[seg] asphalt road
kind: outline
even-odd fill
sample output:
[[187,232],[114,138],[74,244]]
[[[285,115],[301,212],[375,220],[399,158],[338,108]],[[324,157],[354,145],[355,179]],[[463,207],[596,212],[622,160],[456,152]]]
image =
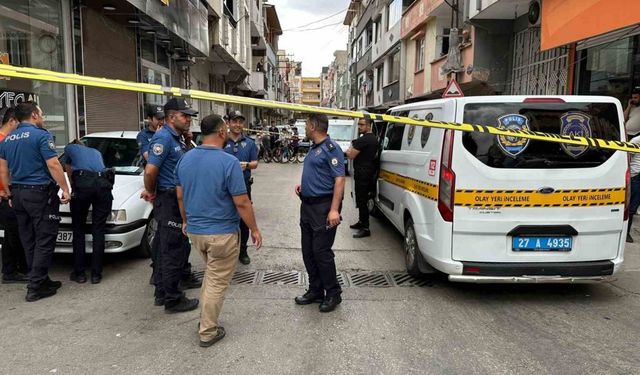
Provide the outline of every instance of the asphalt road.
[[[0,284],[0,374],[222,374],[283,374],[287,373],[392,374],[428,373],[465,374],[610,374],[638,373],[640,366],[640,245],[627,245],[624,268],[615,283],[592,285],[485,285],[453,284],[440,277],[424,280],[425,286],[399,286],[404,267],[400,235],[386,222],[372,221],[372,238],[353,240],[347,224],[355,221],[356,211],[347,198],[335,246],[337,265],[346,281],[343,304],[332,314],[319,314],[316,305],[296,307],[292,298],[305,290],[298,280],[286,286],[304,270],[299,248],[298,201],[292,190],[300,177],[301,165],[261,165],[255,174],[254,201],[259,224],[264,236],[264,247],[258,254],[251,248],[252,265],[238,267],[238,274],[262,281],[231,286],[221,319],[228,336],[210,349],[197,347],[198,311],[168,316],[153,304],[153,288],[147,284],[150,273],[149,262],[125,254],[108,256],[101,285],[77,284],[67,281],[72,259],[67,255],[56,256],[51,278],[64,281],[58,295],[33,303],[24,302],[25,286]],[[383,286],[356,286],[359,275],[366,271],[373,271]],[[192,262],[197,269],[204,269],[200,257],[192,253]],[[195,298],[199,291],[190,290],[187,295]]]

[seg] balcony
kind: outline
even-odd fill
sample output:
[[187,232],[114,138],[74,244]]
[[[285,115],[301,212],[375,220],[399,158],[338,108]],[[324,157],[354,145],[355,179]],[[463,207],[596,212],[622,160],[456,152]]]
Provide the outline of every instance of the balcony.
[[264,72],[252,72],[250,76],[250,80],[249,82],[252,89],[257,92],[261,90],[263,91],[267,90],[265,88],[267,85],[266,81],[265,74]]
[[359,74],[364,70],[370,67],[372,63],[372,49],[370,45],[362,57],[357,61],[356,68],[356,73]]
[[444,0],[419,0],[414,3],[404,14],[401,21],[401,37],[404,39],[425,23],[430,17],[433,17],[432,13],[440,8],[443,4],[447,6],[444,2]]
[[470,19],[507,19],[514,20],[514,14],[516,18],[528,13],[530,0],[480,0],[479,3],[475,1],[468,2]]

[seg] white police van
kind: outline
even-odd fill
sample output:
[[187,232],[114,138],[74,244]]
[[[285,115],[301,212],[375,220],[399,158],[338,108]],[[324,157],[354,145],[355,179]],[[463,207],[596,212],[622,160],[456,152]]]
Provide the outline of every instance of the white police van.
[[[623,263],[626,230],[629,175],[627,154],[623,152],[493,135],[481,132],[470,133],[409,125],[376,122],[373,129],[382,141],[374,206],[403,234],[407,271],[414,275],[438,271],[448,274],[451,281],[468,282],[589,282],[609,279]],[[620,141],[625,137],[621,104],[615,98],[588,96],[524,97],[520,96],[486,96],[436,100],[404,105],[390,109],[391,115],[448,122],[460,122],[567,135],[576,135]]]

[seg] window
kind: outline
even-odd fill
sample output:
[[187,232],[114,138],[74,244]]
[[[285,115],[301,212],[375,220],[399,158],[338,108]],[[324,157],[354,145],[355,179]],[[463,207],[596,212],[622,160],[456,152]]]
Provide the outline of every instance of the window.
[[374,38],[374,43],[377,43],[379,39],[380,31],[380,21],[376,21],[374,24],[373,28]]
[[446,28],[443,31],[442,41],[440,55],[441,56],[448,54],[449,50],[449,43],[450,29]]
[[422,37],[416,40],[416,57],[415,64],[416,68],[415,69],[416,72],[422,71],[424,69],[425,57],[425,39],[426,38]]
[[376,91],[380,90],[383,88],[383,84],[384,70],[383,71],[384,66],[382,65],[376,68]]
[[[385,145],[384,150],[400,150],[402,145],[403,136],[404,132],[405,124],[392,123],[388,125],[388,127],[385,139]],[[398,114],[401,116],[403,114]]]
[[389,69],[388,80],[387,84],[390,84],[400,80],[400,54],[401,53],[397,52],[392,56],[390,57],[388,61]]
[[367,48],[370,47],[373,41],[373,24],[370,23],[367,28],[366,31],[366,46]]
[[399,22],[401,18],[402,10],[402,0],[393,0],[388,4],[387,9],[387,31],[389,30]]

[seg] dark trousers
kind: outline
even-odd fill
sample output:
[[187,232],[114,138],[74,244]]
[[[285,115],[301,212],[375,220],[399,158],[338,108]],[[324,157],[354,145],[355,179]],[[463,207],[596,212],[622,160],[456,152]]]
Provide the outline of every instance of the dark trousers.
[[[74,186],[72,198],[70,205],[72,219],[73,237],[74,271],[76,274],[85,273],[86,253],[86,246],[85,235],[87,226],[86,221],[89,209],[91,207],[92,256],[91,271],[93,275],[101,275],[102,273],[104,250],[105,252],[105,238],[106,222],[111,212],[113,199],[111,187],[103,186],[95,183],[90,187],[84,187],[90,184],[82,184],[82,187]],[[77,179],[92,180],[102,179],[102,177],[87,177],[81,176]]]
[[156,249],[154,273],[155,297],[165,298],[165,306],[170,306],[178,302],[183,295],[179,287],[179,283],[182,277],[185,267],[188,262],[188,255],[187,248],[190,248],[188,239],[182,232],[182,221],[179,209],[175,190],[168,191],[158,191],[154,204],[154,213],[158,223],[158,227],[154,241]]
[[28,270],[25,253],[24,249],[20,240],[19,230],[15,213],[7,200],[2,200],[0,203],[0,224],[4,231],[4,235],[2,243],[2,273],[5,275],[10,275],[17,272],[27,274]]
[[634,216],[636,212],[640,206],[640,175],[635,175],[637,176],[632,177],[630,183],[630,197],[629,210],[628,229],[628,233],[631,233],[632,224]]
[[334,254],[332,248],[336,235],[337,227],[327,228],[327,219],[331,206],[331,201],[329,200],[324,202],[312,204],[303,202],[300,211],[301,241],[302,252],[304,264],[309,277],[309,291],[315,294],[330,297],[340,295],[342,291],[338,282]]
[[57,194],[60,187],[52,184],[48,186],[12,186],[12,192],[13,196],[12,201],[18,224],[20,238],[25,251],[27,264],[29,269],[29,289],[39,289],[49,279],[48,272],[54,253],[60,218],[59,213],[60,200]]
[[[248,246],[247,245],[249,237],[250,232],[248,227],[243,220],[240,220],[240,256],[246,255]],[[251,201],[251,182],[247,179],[245,179],[245,183],[248,196]]]
[[362,169],[354,171],[354,183],[356,203],[359,213],[359,221],[365,229],[369,229],[369,215],[368,202],[375,190],[375,170]]
[[[183,244],[185,254],[185,261],[182,268],[181,276],[181,280],[187,280],[191,276],[192,266],[189,260],[191,248],[188,238],[187,237]],[[151,246],[151,258],[152,276],[152,280],[155,280],[155,276],[157,261],[157,255],[159,252],[159,237],[157,233],[156,233]]]

